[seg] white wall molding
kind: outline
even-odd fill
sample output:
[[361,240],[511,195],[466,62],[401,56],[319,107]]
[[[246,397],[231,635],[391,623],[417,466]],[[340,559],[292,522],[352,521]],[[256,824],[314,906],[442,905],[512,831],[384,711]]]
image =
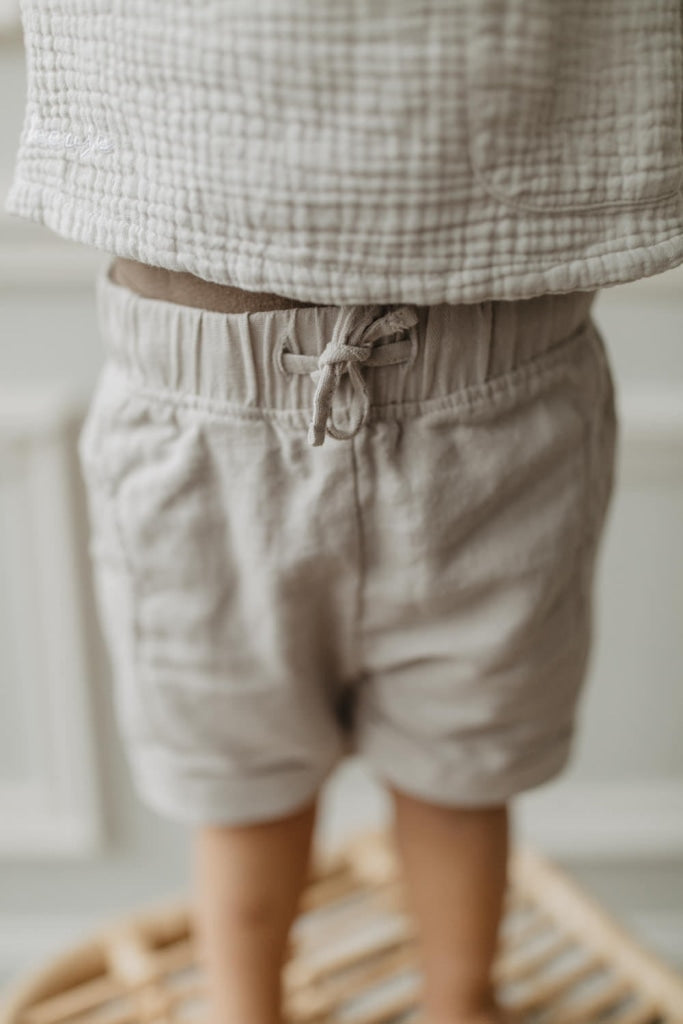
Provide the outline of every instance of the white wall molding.
[[3,641],[0,651],[0,673],[4,681],[0,702],[5,740],[0,766],[0,856],[90,856],[101,848],[102,831],[94,749],[95,737],[89,699],[90,686],[75,531],[74,498],[71,487],[69,432],[77,402],[51,388],[33,388],[24,395],[0,395],[0,575],[2,579]]

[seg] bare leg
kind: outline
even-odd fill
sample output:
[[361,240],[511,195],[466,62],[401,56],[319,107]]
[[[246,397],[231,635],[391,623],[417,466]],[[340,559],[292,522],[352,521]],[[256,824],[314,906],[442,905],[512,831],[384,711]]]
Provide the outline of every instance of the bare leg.
[[209,1008],[208,1024],[280,1024],[282,1018],[281,995],[281,972],[289,934],[306,880],[315,820],[314,803],[291,816],[266,823],[240,827],[208,826],[198,829],[195,838],[194,858],[198,950],[205,970]]
[[407,896],[418,927],[424,984],[423,995],[424,1020],[429,1024],[486,1024],[510,1019],[496,1005],[491,976],[491,970],[496,951],[505,891],[509,842],[509,825],[506,805],[488,808],[448,808],[424,802],[393,790],[396,837],[405,875]]

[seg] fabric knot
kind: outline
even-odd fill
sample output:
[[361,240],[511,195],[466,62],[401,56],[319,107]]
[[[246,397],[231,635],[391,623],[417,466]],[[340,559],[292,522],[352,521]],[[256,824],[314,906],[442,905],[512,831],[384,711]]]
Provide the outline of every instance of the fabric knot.
[[[366,421],[370,405],[369,391],[359,365],[368,361],[372,354],[371,344],[378,338],[389,335],[416,323],[418,319],[417,312],[413,306],[405,306],[392,310],[378,319],[373,319],[374,313],[367,314],[355,328],[350,328],[357,307],[344,307],[332,338],[318,358],[318,368],[310,374],[317,385],[313,403],[313,413],[308,432],[308,443],[314,446],[322,445],[326,433],[338,439],[349,439],[357,434]],[[347,432],[340,431],[331,421],[330,413],[333,395],[344,372],[348,373],[355,391],[358,395],[361,403],[361,414],[355,426]],[[354,343],[349,342],[349,337],[354,337]],[[339,340],[345,334],[345,340]]]
[[371,356],[371,349],[368,347],[363,347],[356,345],[350,345],[343,343],[329,343],[319,357],[318,363],[320,368],[327,365],[333,365],[337,363],[352,362],[365,362]]

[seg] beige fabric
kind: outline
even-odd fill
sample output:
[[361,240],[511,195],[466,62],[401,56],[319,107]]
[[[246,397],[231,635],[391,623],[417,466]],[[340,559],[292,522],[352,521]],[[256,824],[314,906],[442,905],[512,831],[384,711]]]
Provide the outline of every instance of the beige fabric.
[[222,284],[319,303],[473,302],[600,287],[656,273],[683,262],[683,22],[681,0],[302,0],[163,0],[104,4],[96,0],[21,0],[29,82],[25,118],[5,209],[68,237],[135,260]]
[[113,281],[143,296],[219,312],[233,313],[292,308],[304,305],[314,305],[271,293],[256,292],[206,281],[194,275],[145,264],[119,257],[111,262],[110,275]]
[[[590,316],[592,293],[403,310],[380,305],[223,314],[141,297],[102,276],[98,281],[98,309],[107,358],[78,444],[90,508],[92,554],[100,615],[113,663],[117,717],[140,798],[161,814],[186,823],[255,821],[286,813],[309,798],[348,750],[360,750],[380,777],[427,799],[452,804],[495,804],[557,775],[567,763],[590,644],[593,571],[612,487],[616,429],[612,377],[602,340]],[[372,348],[372,361],[356,364],[371,400],[362,424],[358,393],[340,361],[324,444],[308,443],[315,396],[330,347]]]

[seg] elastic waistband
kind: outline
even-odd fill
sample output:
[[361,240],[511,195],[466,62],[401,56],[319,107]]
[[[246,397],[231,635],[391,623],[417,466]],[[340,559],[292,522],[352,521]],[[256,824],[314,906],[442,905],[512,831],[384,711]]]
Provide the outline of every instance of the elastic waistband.
[[[523,300],[494,300],[471,304],[316,306],[243,313],[222,313],[144,297],[110,279],[108,264],[99,273],[96,284],[99,329],[106,353],[139,385],[166,392],[177,392],[249,409],[283,410],[310,423],[314,402],[320,398],[323,374],[328,394],[335,383],[335,410],[352,407],[355,392],[364,388],[373,411],[442,397],[508,373],[573,335],[588,317],[597,291],[545,295]],[[369,345],[374,349],[393,346],[382,358],[356,351]]]

